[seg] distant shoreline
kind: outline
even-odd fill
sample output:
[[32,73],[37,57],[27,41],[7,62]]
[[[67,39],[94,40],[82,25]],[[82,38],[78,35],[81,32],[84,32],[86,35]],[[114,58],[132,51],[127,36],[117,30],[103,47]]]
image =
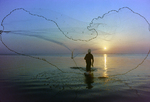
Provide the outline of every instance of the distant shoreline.
[[[38,55],[40,56],[44,55],[42,56],[51,55],[70,55],[70,53],[52,53],[48,54],[24,54],[27,55],[36,55],[34,56]],[[97,54],[149,54],[147,53],[91,53],[96,55]],[[20,55],[18,54],[0,54],[1,55]],[[82,55],[84,53],[79,53],[77,54]]]
[[6,31],[0,30],[0,34],[4,33],[2,32],[8,33],[12,31]]

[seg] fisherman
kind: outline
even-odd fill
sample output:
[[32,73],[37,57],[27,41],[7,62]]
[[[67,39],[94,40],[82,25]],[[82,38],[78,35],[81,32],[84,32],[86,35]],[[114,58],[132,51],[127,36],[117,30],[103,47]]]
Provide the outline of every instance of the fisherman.
[[87,55],[83,58],[86,60],[86,70],[87,72],[91,72],[91,65],[93,68],[94,59],[93,55],[91,53],[91,49],[88,49],[88,54],[85,54]]

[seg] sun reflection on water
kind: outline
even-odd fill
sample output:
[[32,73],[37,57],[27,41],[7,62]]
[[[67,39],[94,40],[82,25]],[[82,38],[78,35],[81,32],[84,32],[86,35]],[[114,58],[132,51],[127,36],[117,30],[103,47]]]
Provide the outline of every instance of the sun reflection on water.
[[106,77],[108,76],[107,71],[107,54],[104,54],[104,71],[103,76]]

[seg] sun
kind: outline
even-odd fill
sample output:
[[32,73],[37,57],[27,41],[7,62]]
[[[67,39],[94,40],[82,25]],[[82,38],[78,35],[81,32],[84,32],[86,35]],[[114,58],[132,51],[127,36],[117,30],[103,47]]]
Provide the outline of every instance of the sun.
[[105,50],[108,48],[104,47]]

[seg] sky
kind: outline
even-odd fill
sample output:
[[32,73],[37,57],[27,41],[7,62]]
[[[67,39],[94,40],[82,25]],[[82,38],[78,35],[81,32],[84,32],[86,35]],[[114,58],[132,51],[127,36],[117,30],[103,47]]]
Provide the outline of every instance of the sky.
[[[0,0],[0,21],[2,21],[4,17],[6,17],[3,22],[4,31],[12,31],[10,32],[4,32],[0,35],[2,40],[6,46],[0,42],[0,54],[7,54],[14,53],[8,50],[10,49],[20,53],[30,53],[34,54],[45,53],[69,53],[73,52],[80,53],[84,53],[90,48],[93,53],[147,53],[150,47],[150,27],[148,23],[150,22],[150,5],[149,7],[150,1],[148,0]],[[10,12],[17,8],[23,8],[13,12],[9,15]],[[3,26],[0,26],[0,30],[3,30]],[[37,16],[41,14],[42,17]],[[36,16],[33,16],[34,13]]]

